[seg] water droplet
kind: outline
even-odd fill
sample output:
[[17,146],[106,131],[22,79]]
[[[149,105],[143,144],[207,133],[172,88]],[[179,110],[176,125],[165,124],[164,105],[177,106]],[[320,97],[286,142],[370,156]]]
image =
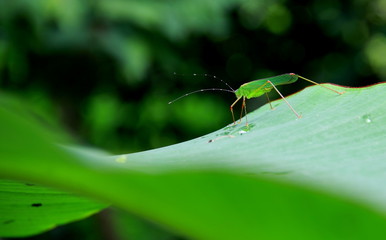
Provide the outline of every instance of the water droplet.
[[127,156],[126,155],[122,155],[120,156],[115,159],[115,162],[120,163],[126,163],[127,160]]
[[211,139],[207,142],[209,143],[213,143],[211,142],[218,141],[219,139],[228,138],[233,138],[236,136],[230,135],[224,135],[226,136],[221,136],[214,139]]
[[240,135],[247,133],[247,131],[241,130],[238,132]]
[[372,123],[371,115],[367,114],[368,115],[364,115],[362,118],[365,122],[366,123]]

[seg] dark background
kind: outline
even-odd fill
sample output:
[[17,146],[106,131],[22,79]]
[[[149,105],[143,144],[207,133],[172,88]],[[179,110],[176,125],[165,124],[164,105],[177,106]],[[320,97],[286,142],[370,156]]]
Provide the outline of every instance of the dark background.
[[[284,73],[293,72],[319,82],[328,82],[353,87],[365,86],[386,80],[386,0],[367,1],[363,0],[343,1],[327,0],[302,1],[234,0],[200,0],[192,1],[152,0],[130,1],[119,0],[59,1],[0,0],[0,91],[16,95],[32,105],[48,125],[61,125],[80,144],[100,148],[115,154],[135,152],[169,145],[200,136],[223,127],[232,122],[229,106],[235,99],[230,93],[212,92],[194,94],[168,106],[168,102],[188,92],[205,88],[227,88],[221,81],[201,74],[211,74],[226,81],[235,89],[245,82]],[[153,228],[155,237],[138,237],[130,239],[178,239],[143,222],[135,222],[148,230]],[[302,80],[294,84],[279,87],[283,94],[288,95],[310,85]],[[266,103],[265,97],[248,101],[248,112]]]

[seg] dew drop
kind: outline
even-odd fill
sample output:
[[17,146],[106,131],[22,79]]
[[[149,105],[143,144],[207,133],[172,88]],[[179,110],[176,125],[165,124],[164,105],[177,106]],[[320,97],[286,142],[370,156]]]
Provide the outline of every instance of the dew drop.
[[115,162],[120,163],[122,164],[127,162],[127,156],[126,155],[122,155],[118,157],[115,159]]
[[366,122],[364,123],[372,123],[372,120],[370,115],[368,114],[369,115],[365,115],[361,118]]
[[241,136],[242,135],[248,132],[246,131],[242,130],[238,132]]
[[233,138],[236,136],[230,135],[224,135],[219,137],[218,137],[214,139],[211,139],[207,142],[209,143],[213,143],[211,142],[217,141],[224,138]]

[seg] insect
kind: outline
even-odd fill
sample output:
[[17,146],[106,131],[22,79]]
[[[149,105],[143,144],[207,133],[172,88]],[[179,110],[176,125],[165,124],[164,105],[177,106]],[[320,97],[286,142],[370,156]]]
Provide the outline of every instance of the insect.
[[[182,98],[194,93],[206,91],[224,91],[233,93],[236,95],[236,99],[230,107],[234,124],[236,123],[233,110],[234,105],[239,101],[242,100],[241,112],[240,117],[240,124],[243,113],[243,111],[246,118],[246,125],[248,126],[246,106],[246,99],[254,98],[259,97],[265,94],[270,105],[271,109],[273,109],[271,102],[268,96],[268,92],[269,92],[273,89],[277,92],[296,116],[297,118],[301,118],[301,116],[291,105],[287,100],[280,92],[275,86],[289,84],[296,82],[299,78],[332,91],[340,95],[345,92],[340,92],[328,87],[301,76],[294,73],[287,73],[276,76],[255,80],[242,84],[236,91],[226,83],[220,79],[224,83],[231,89],[212,88],[208,89],[202,89],[188,93],[168,103],[170,104]],[[215,76],[212,77],[216,78]]]

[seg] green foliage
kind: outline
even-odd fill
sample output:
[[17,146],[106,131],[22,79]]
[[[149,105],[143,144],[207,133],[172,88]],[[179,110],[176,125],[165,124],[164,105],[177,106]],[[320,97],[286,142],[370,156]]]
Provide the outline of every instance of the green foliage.
[[61,224],[87,217],[105,207],[105,204],[98,204],[86,199],[78,197],[68,193],[47,188],[28,183],[15,182],[4,180],[0,180],[0,204],[1,208],[0,213],[0,232],[2,237],[15,236],[20,237],[33,235],[53,228]]
[[[9,71],[23,71],[17,74],[27,74],[28,68],[28,56],[31,52],[35,53],[55,51],[68,48],[75,50],[80,49],[106,53],[116,60],[122,75],[128,81],[137,81],[143,79],[153,58],[158,58],[161,53],[156,48],[166,48],[168,55],[175,54],[164,42],[170,40],[174,42],[187,38],[192,32],[203,33],[218,37],[225,34],[227,27],[227,19],[225,15],[229,8],[241,1],[239,0],[226,1],[220,0],[208,2],[203,0],[197,1],[124,1],[120,0],[104,1],[53,1],[49,0],[31,1],[17,0],[12,2],[6,1],[0,1],[0,20],[3,26],[4,37],[0,43],[0,53],[4,60],[0,62],[0,68],[9,68]],[[162,41],[156,42],[147,35],[156,30]],[[25,27],[26,31],[19,31],[16,27]],[[7,45],[7,50],[2,49]]]
[[[297,119],[282,100],[273,102],[275,109],[271,111],[267,105],[248,115],[249,128],[242,124],[226,127],[208,135],[183,143],[149,151],[112,157],[88,150],[67,149],[53,145],[45,130],[4,108],[0,108],[0,151],[2,155],[0,175],[4,178],[40,183],[60,188],[111,203],[116,206],[158,223],[179,234],[194,239],[349,239],[378,239],[385,234],[385,214],[383,160],[385,145],[383,135],[386,117],[384,101],[379,101],[386,89],[386,83],[366,88],[343,88],[331,85],[334,89],[347,91],[342,95],[337,95],[318,86],[310,87],[287,99],[302,113],[303,118]],[[42,211],[49,200],[38,196],[35,201],[42,204],[36,211]],[[3,222],[0,229],[2,235],[14,222]],[[9,207],[1,205],[1,213]],[[19,236],[26,234],[20,229]],[[12,216],[1,216],[7,219]],[[87,207],[86,203],[79,206]]]
[[[207,134],[232,122],[228,107],[235,99],[232,95],[206,93],[194,95],[170,105],[166,103],[187,92],[203,88],[226,87],[218,80],[209,77],[189,76],[193,73],[209,73],[225,80],[235,89],[244,83],[257,79],[292,72],[319,82],[329,82],[350,86],[367,86],[386,78],[385,45],[386,4],[384,0],[365,1],[355,0],[345,3],[332,0],[302,2],[279,0],[272,1],[262,0],[178,0],[86,0],[82,1],[72,0],[0,0],[0,103],[14,114],[21,112],[28,125],[34,126],[34,120],[30,119],[31,112],[48,131],[26,131],[30,127],[20,127],[18,120],[2,127],[11,138],[2,141],[5,151],[0,152],[0,162],[9,157],[10,152],[17,152],[34,162],[44,158],[79,162],[89,158],[94,167],[94,160],[107,161],[98,153],[84,152],[76,159],[50,143],[63,141],[63,134],[56,134],[59,129],[65,129],[67,139],[76,139],[75,146],[80,143],[99,148],[116,154],[137,152],[169,145]],[[306,144],[301,136],[290,143],[303,143],[296,147],[285,144],[283,138],[303,135],[306,131],[289,123],[307,123],[307,112],[317,100],[312,97],[294,106],[304,117],[294,122],[286,117],[271,118],[267,115],[256,120],[249,114],[252,130],[241,136],[238,128],[229,127],[210,138],[215,147],[223,145],[235,152],[215,157],[235,160],[262,156],[266,160],[258,167],[285,167],[292,162],[275,162],[291,155],[297,148],[301,160],[306,147],[314,150],[318,143],[330,142],[322,154],[316,151],[312,157],[318,159],[319,155],[334,159],[345,154],[344,147],[338,152],[325,150],[331,148],[336,150],[337,145],[346,146],[360,139],[359,135],[349,135],[341,131],[324,130],[325,123],[338,124],[346,130],[346,125],[334,118],[321,120],[322,113],[333,107],[335,102],[315,112],[314,128],[306,130],[318,135],[309,139]],[[378,126],[380,131],[368,132],[356,125],[365,139],[380,135],[383,128],[377,125],[378,112],[363,113],[355,117],[367,126]],[[101,194],[87,193],[82,189],[67,188],[76,183],[51,182],[40,178],[36,182],[100,199]],[[34,110],[3,100],[6,91],[22,98]],[[279,89],[285,96],[305,87],[306,83],[297,82]],[[370,176],[373,170],[369,170],[370,179],[358,172],[358,183],[375,181],[367,190],[374,189],[378,182]],[[248,101],[247,105],[250,112],[266,102],[264,97]],[[26,182],[31,182],[34,175],[21,172],[18,176],[8,176]],[[367,110],[376,104],[361,98],[357,108]],[[86,206],[78,211],[79,215],[52,224],[64,223],[78,218],[88,211]],[[162,232],[169,236],[163,229],[154,229],[154,225],[142,222],[137,226],[149,226],[148,232]],[[335,165],[341,170],[339,174],[332,170],[333,177],[354,175],[345,172],[345,166]],[[77,172],[71,168],[66,171],[67,182],[77,178]],[[165,164],[176,165],[181,161],[187,163],[191,161],[179,155],[179,161],[170,162],[165,155]],[[320,187],[332,190],[318,181],[307,179],[300,182],[316,182],[310,188]],[[264,148],[250,154],[247,150],[257,148],[245,142],[257,143]],[[366,160],[367,148],[360,152],[358,147],[351,150]],[[42,176],[58,166],[54,163],[40,166],[47,169]],[[301,177],[325,175],[304,170]],[[279,178],[299,179],[291,174],[277,174]],[[341,115],[346,106],[335,108],[334,116]],[[322,171],[325,163],[306,166]],[[352,187],[335,190],[351,195]],[[129,155],[137,165],[142,163],[134,158],[146,155]],[[59,228],[48,233],[54,235],[63,230]],[[260,172],[264,177],[270,176],[266,170]],[[344,140],[341,135],[347,136],[346,143],[334,139]],[[36,140],[29,136],[40,136],[43,140]],[[204,157],[212,156],[213,151],[208,151]],[[96,210],[98,205],[90,203],[91,208]],[[157,160],[152,165],[162,168]],[[292,114],[282,106],[287,116]],[[264,108],[264,113],[271,114],[270,110]],[[126,158],[122,156],[119,161],[124,162]],[[378,165],[368,160],[373,167]],[[10,135],[10,128],[16,131]],[[271,140],[265,145],[264,139]],[[89,221],[99,221],[98,217]],[[369,200],[372,205],[376,200]]]
[[[166,107],[161,105],[188,91],[209,87],[219,87],[220,83],[209,78],[172,77],[173,73],[208,73],[220,76],[235,88],[251,80],[290,72],[294,72],[320,82],[331,82],[352,86],[361,86],[375,83],[369,79],[385,79],[383,55],[384,41],[383,25],[385,21],[383,0],[378,0],[373,3],[357,0],[348,6],[335,1],[311,1],[307,4],[284,1],[215,0],[177,1],[127,1],[123,0],[67,1],[39,0],[35,1],[17,0],[12,1],[0,0],[0,88],[20,94],[54,119],[62,123],[77,137],[89,143],[118,153],[138,151],[163,146],[202,135],[230,122],[228,109],[218,106],[210,116],[226,116],[222,120],[204,121],[194,113],[179,120],[180,104]],[[290,93],[305,86],[300,84],[286,87]],[[189,108],[197,107],[196,102],[184,99]],[[196,131],[181,131],[181,126],[189,125]],[[162,112],[159,117],[147,118],[155,112]],[[100,95],[110,103],[99,104]],[[107,114],[115,114],[114,119],[106,120]],[[226,100],[227,105],[232,104],[232,100]],[[326,43],[315,47],[318,42]]]

